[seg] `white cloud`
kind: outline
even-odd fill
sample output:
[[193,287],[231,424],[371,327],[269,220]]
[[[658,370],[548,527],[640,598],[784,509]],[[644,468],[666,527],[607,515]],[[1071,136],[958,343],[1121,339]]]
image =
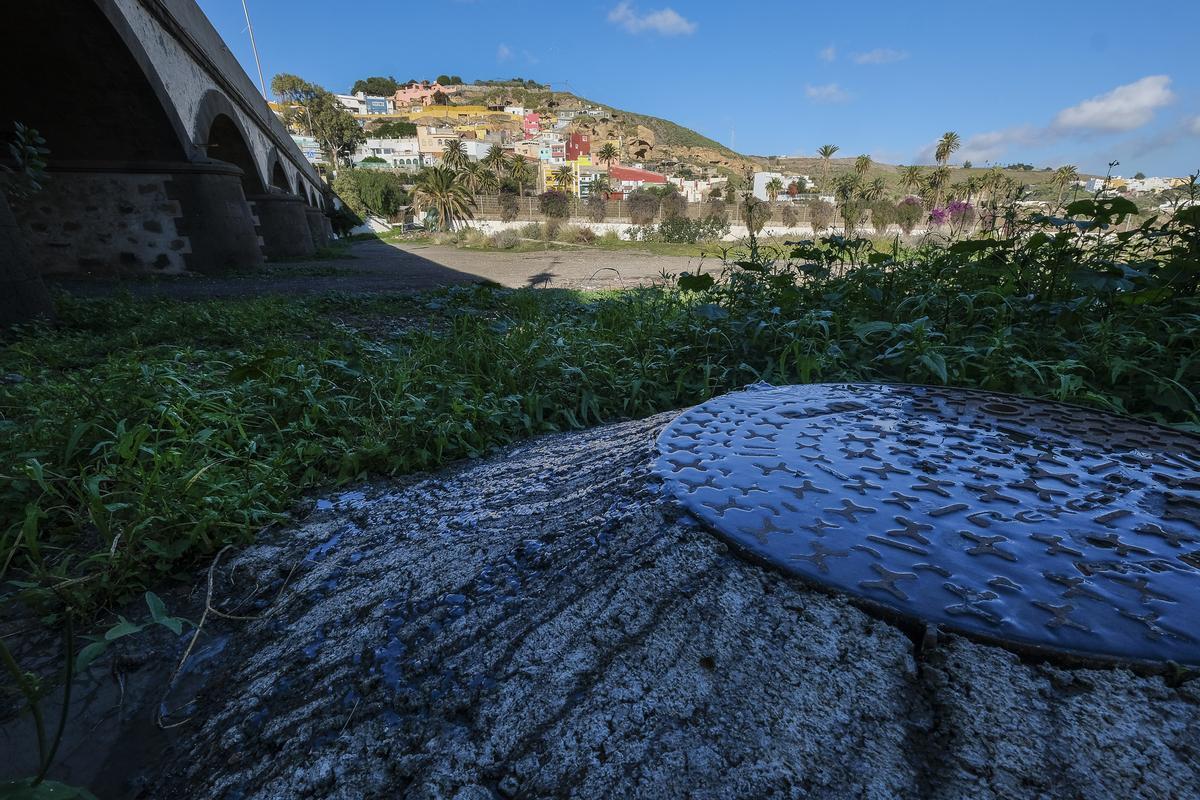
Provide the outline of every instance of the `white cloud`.
[[868,51],[854,54],[853,59],[856,64],[883,64],[892,63],[907,59],[910,54],[906,51],[898,50],[887,48],[879,48]]
[[1192,118],[1187,123],[1185,127],[1188,132],[1193,135],[1200,136],[1200,115]]
[[847,102],[850,98],[849,94],[836,83],[817,85],[805,84],[805,96],[814,103],[830,104]]
[[1164,74],[1146,77],[1132,83],[1120,86],[1106,93],[1060,111],[1054,120],[1053,127],[1062,130],[1119,131],[1128,131],[1143,126],[1152,119],[1156,110],[1172,102],[1175,96],[1169,88],[1170,78]]
[[639,15],[629,0],[623,0],[608,13],[609,22],[619,25],[629,32],[637,34],[649,31],[665,36],[689,35],[695,32],[698,26],[695,22],[688,20],[669,7]]
[[498,44],[496,57],[498,61],[502,62],[510,60],[513,56],[512,51],[505,43]]
[[837,51],[835,46],[831,44],[819,51],[818,56],[821,60],[828,62],[832,62],[836,60]]

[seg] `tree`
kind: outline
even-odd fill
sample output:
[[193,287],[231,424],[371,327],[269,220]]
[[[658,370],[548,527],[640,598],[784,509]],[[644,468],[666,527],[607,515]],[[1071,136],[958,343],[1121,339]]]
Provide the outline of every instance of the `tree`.
[[592,221],[598,223],[603,222],[606,217],[607,211],[607,203],[604,194],[597,191],[593,182],[592,192],[589,195],[585,204],[588,216]]
[[751,194],[746,194],[741,205],[741,211],[744,223],[751,234],[756,235],[762,230],[771,215],[771,208],[769,204],[755,197]]
[[660,207],[663,219],[668,220],[685,218],[687,210],[687,200],[675,190],[673,185],[669,185],[672,191],[662,192],[660,200]]
[[1057,203],[1058,207],[1062,205],[1062,199],[1067,187],[1075,183],[1079,178],[1078,169],[1072,165],[1063,165],[1055,171],[1050,183],[1058,187]]
[[486,168],[481,162],[468,162],[463,164],[460,170],[460,179],[464,187],[473,195],[480,194],[485,182],[484,173],[487,172]]
[[310,136],[314,136],[311,115],[311,106],[323,91],[320,87],[310,83],[295,75],[283,73],[274,76],[271,83],[272,91],[284,107],[283,120],[289,128],[305,133]]
[[439,89],[432,95],[431,101],[432,105],[441,106],[446,106],[450,105],[449,95]]
[[458,221],[473,218],[474,202],[459,176],[454,170],[444,166],[425,169],[418,177],[414,194],[414,199],[421,208],[433,211],[438,220],[439,228],[450,232]]
[[356,80],[351,89],[351,94],[361,93],[374,96],[393,96],[400,86],[394,77],[375,77]]
[[448,140],[443,144],[442,161],[442,165],[453,170],[462,169],[469,161],[465,146],[462,140],[457,138]]
[[336,99],[332,94],[322,89],[310,105],[309,115],[311,120],[312,134],[327,155],[331,166],[335,168],[349,159],[356,148],[366,140],[366,133],[349,112]]
[[571,191],[574,185],[575,175],[573,168],[564,164],[560,169],[555,170],[552,176],[554,183],[563,191]]
[[370,136],[374,138],[398,138],[415,137],[417,134],[417,126],[413,123],[401,120],[389,120],[375,126],[368,131]]
[[551,220],[566,220],[570,215],[570,198],[565,192],[554,190],[549,190],[539,195],[539,209],[544,216]]
[[970,169],[974,166],[970,160],[964,160],[962,164],[962,169]]
[[840,149],[837,145],[827,144],[818,148],[817,153],[822,160],[821,169],[822,167],[822,188],[828,191],[828,185],[830,162],[835,153]]
[[931,196],[931,207],[936,208],[940,206],[943,192],[950,179],[950,172],[948,167],[943,165],[937,167],[930,172],[927,178],[926,187]]
[[360,217],[373,216],[389,218],[396,214],[409,198],[399,176],[386,171],[355,169],[347,169],[339,172],[333,186],[334,190],[346,205]]
[[878,199],[870,204],[871,219],[872,225],[877,235],[884,235],[891,224],[897,221],[896,205],[887,200]]
[[1134,180],[1145,180],[1146,176],[1143,172],[1139,171],[1134,176]]
[[799,214],[795,205],[791,203],[783,204],[781,211],[781,219],[785,227],[792,228],[796,227],[799,222]]
[[772,177],[765,185],[765,189],[769,202],[774,203],[778,196],[783,191],[784,186],[780,178],[776,177]]
[[901,168],[900,177],[900,189],[912,192],[918,191],[922,188],[924,181],[924,176],[921,167],[913,165]]
[[861,189],[861,198],[868,201],[878,201],[883,199],[886,193],[886,185],[885,180],[881,177],[876,177]]
[[639,188],[629,194],[626,200],[631,220],[634,225],[647,225],[653,223],[659,211],[661,199],[658,195],[644,188]]
[[903,199],[893,209],[895,221],[906,235],[911,234],[917,223],[921,221],[925,215],[924,207],[918,198],[909,196]]
[[809,205],[811,223],[814,233],[822,231],[829,228],[833,221],[835,209],[831,204],[825,201],[819,200]]
[[508,165],[508,160],[501,145],[497,144],[493,144],[489,149],[482,162],[498,176],[503,176]]
[[860,178],[864,177],[871,167],[873,162],[870,156],[865,154],[857,156],[854,163],[854,171]]
[[499,203],[501,220],[507,222],[513,221],[519,216],[520,210],[520,206],[517,196],[510,192],[504,191],[499,194]]
[[597,153],[597,159],[606,165],[606,170],[611,172],[611,168],[612,162],[617,161],[620,155],[616,146],[611,142],[606,142]]
[[525,183],[529,181],[531,177],[531,172],[528,163],[524,157],[520,155],[515,155],[510,161],[507,169],[509,178],[517,184],[518,188],[518,194],[523,196]]
[[940,165],[945,165],[952,154],[960,148],[960,136],[955,132],[951,131],[946,131],[939,141],[935,149],[935,160]]

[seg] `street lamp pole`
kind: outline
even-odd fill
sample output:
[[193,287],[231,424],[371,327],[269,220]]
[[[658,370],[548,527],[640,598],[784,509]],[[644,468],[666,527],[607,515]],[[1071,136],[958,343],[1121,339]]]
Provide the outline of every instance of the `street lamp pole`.
[[242,0],[243,8],[251,43],[259,79],[260,79],[260,86],[264,99],[268,99],[257,49],[252,25],[248,9],[247,0]]

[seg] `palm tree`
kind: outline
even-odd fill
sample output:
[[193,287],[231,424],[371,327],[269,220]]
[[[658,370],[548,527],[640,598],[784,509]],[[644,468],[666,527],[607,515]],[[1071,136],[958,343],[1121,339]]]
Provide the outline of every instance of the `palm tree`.
[[1057,205],[1062,206],[1062,198],[1067,186],[1071,185],[1077,181],[1079,177],[1078,171],[1076,167],[1072,165],[1064,165],[1056,170],[1051,180],[1051,185],[1058,185],[1058,192]]
[[611,185],[607,177],[603,176],[597,176],[592,181],[590,187],[590,193],[593,195],[608,195],[611,191]]
[[872,158],[868,155],[864,154],[859,156],[855,159],[854,166],[854,171],[860,178],[864,177],[869,170],[872,164]]
[[456,170],[462,168],[469,160],[466,150],[465,145],[461,139],[452,139],[445,142],[443,147],[442,162],[443,166]]
[[524,157],[518,154],[513,157],[510,161],[507,169],[509,178],[518,184],[518,194],[523,195],[524,184],[531,179],[531,175],[528,163]]
[[932,170],[929,174],[927,182],[927,187],[932,196],[931,206],[935,208],[940,205],[943,190],[948,185],[950,178],[950,172],[948,167],[942,165]]
[[479,194],[483,186],[484,180],[483,175],[487,170],[481,162],[471,162],[469,161],[462,166],[460,172],[460,179],[464,187],[473,195]]
[[562,191],[569,191],[574,184],[575,172],[570,166],[564,165],[553,173],[553,179]]
[[822,187],[828,190],[828,178],[830,162],[835,153],[840,149],[837,145],[827,144],[818,148],[817,153],[822,160]]
[[765,190],[768,196],[769,202],[774,203],[778,196],[783,191],[784,186],[780,178],[776,177],[772,177],[765,185]]
[[418,178],[413,198],[422,209],[432,210],[438,219],[440,229],[451,231],[458,220],[473,218],[474,202],[459,174],[449,167],[440,166],[425,170]]
[[498,144],[493,144],[481,162],[494,172],[496,176],[502,176],[508,163],[502,147]]
[[611,171],[612,162],[619,159],[619,152],[615,145],[611,142],[606,142],[597,153],[597,159],[605,164],[608,171]]
[[876,177],[862,189],[862,199],[869,201],[874,201],[882,199],[886,194],[886,181],[881,177]]
[[906,191],[913,192],[920,190],[924,181],[924,177],[922,169],[917,165],[902,167],[900,177],[900,187]]
[[959,135],[955,132],[949,131],[943,134],[936,147],[935,152],[935,160],[940,165],[945,165],[952,154],[959,149],[961,141]]

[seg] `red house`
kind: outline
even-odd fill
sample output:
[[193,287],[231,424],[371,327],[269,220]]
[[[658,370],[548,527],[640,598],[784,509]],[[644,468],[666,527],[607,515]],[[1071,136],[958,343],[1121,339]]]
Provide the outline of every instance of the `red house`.
[[586,134],[571,133],[567,143],[566,160],[571,161],[576,161],[582,156],[590,156],[591,152],[591,147],[590,136]]
[[612,166],[609,172],[609,179],[613,193],[625,196],[631,192],[648,184],[657,184],[662,185],[667,183],[666,176],[646,170],[630,167]]

